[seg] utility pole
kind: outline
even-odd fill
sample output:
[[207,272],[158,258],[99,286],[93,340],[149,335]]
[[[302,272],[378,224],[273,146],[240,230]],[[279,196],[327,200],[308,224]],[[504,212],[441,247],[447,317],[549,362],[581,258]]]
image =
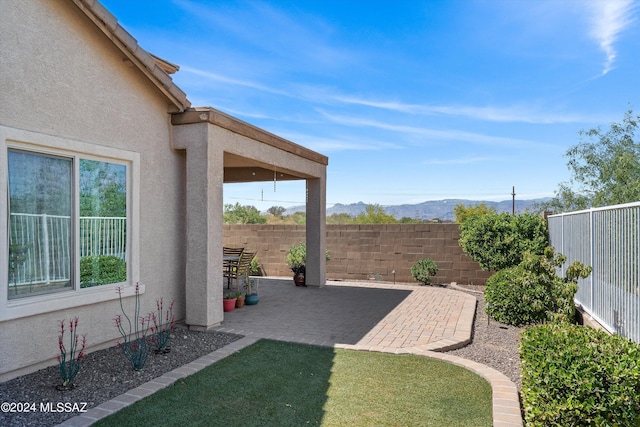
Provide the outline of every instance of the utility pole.
[[512,189],[512,215],[515,215],[515,194],[516,196],[515,190],[515,186],[513,186]]

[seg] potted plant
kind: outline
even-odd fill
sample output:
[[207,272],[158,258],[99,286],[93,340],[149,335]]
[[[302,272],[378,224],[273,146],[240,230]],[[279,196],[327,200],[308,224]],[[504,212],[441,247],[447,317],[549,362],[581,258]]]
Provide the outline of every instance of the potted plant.
[[428,258],[424,258],[417,261],[411,268],[412,277],[417,281],[421,282],[425,285],[431,285],[431,276],[435,276],[438,270],[437,264],[432,260]]
[[306,251],[306,244],[304,243],[294,244],[294,245],[290,247],[289,251],[285,259],[289,267],[294,274],[294,281],[297,286],[305,286],[305,279]]
[[223,303],[223,311],[226,312],[230,312],[234,310],[236,303],[237,298],[236,298],[234,294],[228,293],[224,296]]
[[[299,243],[291,246],[285,260],[294,274],[294,281],[297,286],[306,286],[305,282],[306,262],[306,243]],[[329,251],[327,249],[326,254],[326,261],[330,259]]]
[[244,306],[245,302],[245,295],[241,293],[243,292],[238,291],[237,293],[236,291],[236,303],[235,307],[237,308],[241,308]]
[[259,296],[257,290],[258,287],[255,279],[248,278],[248,279],[244,281],[245,293],[246,293],[245,300],[246,305],[253,305],[257,304],[259,300]]

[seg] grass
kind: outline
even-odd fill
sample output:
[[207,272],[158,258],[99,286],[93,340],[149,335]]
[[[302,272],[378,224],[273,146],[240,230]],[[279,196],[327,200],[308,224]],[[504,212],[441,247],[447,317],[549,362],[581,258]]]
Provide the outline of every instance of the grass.
[[95,426],[148,425],[212,426],[298,426],[311,425],[336,426],[492,426],[491,387],[485,380],[470,371],[441,361],[413,355],[397,355],[336,349],[265,340],[256,343],[98,422]]

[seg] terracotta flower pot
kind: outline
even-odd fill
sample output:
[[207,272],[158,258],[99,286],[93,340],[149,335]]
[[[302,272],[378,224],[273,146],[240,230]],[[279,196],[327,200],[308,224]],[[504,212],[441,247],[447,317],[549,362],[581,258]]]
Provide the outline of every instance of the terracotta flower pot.
[[241,308],[244,306],[245,302],[245,296],[242,296],[237,298],[235,306],[237,308]]
[[230,312],[234,310],[236,303],[236,298],[232,298],[234,299],[223,299],[223,311],[226,312]]
[[294,281],[296,286],[306,286],[305,281],[305,274],[301,272],[297,272],[299,273],[295,273],[294,277]]

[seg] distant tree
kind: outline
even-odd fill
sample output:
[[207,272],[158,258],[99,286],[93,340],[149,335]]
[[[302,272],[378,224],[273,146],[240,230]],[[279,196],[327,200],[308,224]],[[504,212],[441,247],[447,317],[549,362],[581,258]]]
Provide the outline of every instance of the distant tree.
[[354,218],[348,214],[346,213],[335,213],[327,217],[326,222],[328,224],[349,224],[354,222]]
[[424,221],[420,219],[408,217],[403,217],[399,220],[398,221],[399,223],[412,224],[417,224],[424,223]]
[[467,219],[473,216],[478,216],[497,213],[495,207],[491,206],[487,206],[485,202],[475,205],[471,205],[457,204],[454,208],[455,223],[463,223]]
[[281,206],[272,206],[266,211],[270,214],[278,218],[282,218],[283,215],[286,210],[287,209]]
[[247,205],[248,206],[243,206],[237,203],[235,205],[227,204],[224,207],[223,219],[225,224],[262,224],[266,223],[266,218],[260,215],[260,213],[256,207]]
[[543,208],[559,212],[631,202],[640,201],[640,142],[636,136],[640,115],[636,115],[630,110],[625,113],[622,122],[611,124],[609,131],[603,132],[598,128],[578,132],[583,141],[569,149],[565,155],[569,158],[568,167],[573,175],[569,182],[560,184],[555,196],[551,201],[542,204]]
[[364,224],[389,223],[397,223],[397,221],[393,215],[390,215],[385,212],[383,207],[378,204],[370,204],[365,207],[365,212],[360,214],[355,217],[354,221],[355,223]]
[[306,224],[306,213],[304,212],[296,212],[288,217],[292,218],[294,223],[300,225]]

